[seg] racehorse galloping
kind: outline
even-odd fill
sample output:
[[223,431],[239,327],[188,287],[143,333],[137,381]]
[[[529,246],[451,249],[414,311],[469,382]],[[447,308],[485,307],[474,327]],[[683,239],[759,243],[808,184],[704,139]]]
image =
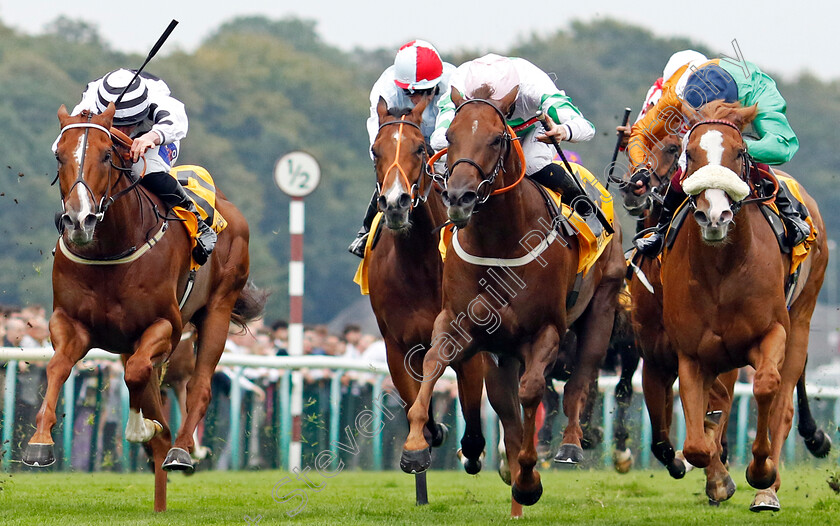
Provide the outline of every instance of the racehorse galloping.
[[[670,475],[678,479],[684,476],[688,466],[677,456],[670,439],[674,397],[673,387],[678,371],[678,357],[663,327],[662,300],[662,283],[660,279],[660,263],[658,259],[635,258],[630,262],[634,269],[630,284],[633,323],[639,350],[643,358],[643,389],[651,423],[652,435],[651,450],[656,458],[667,468]],[[722,375],[715,383],[708,409],[713,416],[707,424],[716,452],[706,469],[706,493],[711,502],[717,503],[729,499],[737,489],[726,468],[726,432],[737,370]],[[641,196],[635,195],[629,185],[622,185],[623,204],[631,215],[642,216],[643,227],[656,225],[661,208],[661,200],[675,170],[681,153],[680,138],[670,135],[663,139],[660,148],[654,149],[656,164],[648,192]]]
[[[577,353],[568,367],[575,371],[565,388],[564,407],[568,420],[561,451],[580,450],[581,431],[579,417],[607,346],[624,268],[619,232],[584,280],[577,302],[567,311],[568,294],[573,290],[578,266],[578,238],[555,234],[551,226],[543,234],[545,251],[523,249],[522,240],[540,228],[538,220],[552,221],[539,189],[530,180],[517,185],[524,175],[524,161],[504,117],[517,95],[514,89],[498,103],[478,98],[465,101],[455,88],[451,95],[458,109],[448,131],[448,184],[442,195],[450,219],[458,229],[452,241],[444,267],[443,310],[434,322],[433,344],[423,362],[424,383],[409,413],[410,431],[404,447],[402,465],[406,472],[425,470],[429,466],[428,445],[423,435],[433,388],[446,365],[468,358],[480,349],[493,352],[499,364],[487,367],[486,380],[488,395],[504,425],[506,452],[512,475],[512,516],[521,515],[521,505],[535,505],[542,493],[541,477],[534,469],[537,460],[534,437],[536,411],[545,390],[545,371],[555,360],[560,342],[571,323],[584,316]],[[480,214],[472,213],[480,202]]]
[[[43,467],[54,462],[51,430],[56,422],[55,409],[60,389],[73,367],[94,346],[121,354],[130,396],[130,415],[126,430],[126,440],[151,444],[155,467],[155,512],[166,509],[166,472],[162,469],[192,469],[193,434],[210,401],[210,380],[221,355],[231,319],[241,326],[261,313],[264,300],[256,290],[246,286],[249,272],[248,227],[243,215],[218,192],[216,206],[228,223],[209,262],[198,270],[192,291],[183,307],[178,307],[187,287],[191,263],[191,241],[185,228],[174,226],[159,211],[163,204],[130,179],[129,140],[111,127],[115,109],[113,103],[99,116],[87,112],[71,117],[63,105],[57,112],[62,130],[57,145],[58,177],[64,210],[64,230],[59,240],[53,268],[54,301],[49,333],[56,352],[47,368],[47,390],[37,418],[37,429],[25,452],[24,463]],[[180,341],[182,327],[191,320],[199,333],[195,369],[187,387],[187,411],[173,448],[161,406],[158,368]]]
[[805,367],[810,320],[824,276],[828,256],[826,231],[816,203],[806,192],[801,192],[817,234],[806,259],[801,263],[798,282],[792,292],[789,311],[786,304],[785,282],[793,264],[790,255],[781,253],[771,227],[754,201],[744,200],[750,194],[748,157],[740,131],[756,115],[756,109],[716,102],[704,106],[703,117],[707,119],[693,124],[686,146],[687,169],[683,189],[690,194],[695,221],[686,221],[662,264],[664,326],[679,355],[680,394],[686,420],[685,456],[693,465],[707,467],[713,453],[704,431],[704,418],[710,387],[719,373],[750,364],[756,369],[753,390],[758,409],[756,436],[752,449],[753,457],[746,474],[748,483],[759,490],[751,510],[780,509],[776,493],[781,481],[778,470],[781,448],[789,432],[793,415],[793,390]]
[[[419,127],[428,99],[423,99],[412,111],[389,110],[384,100],[380,99],[378,106],[380,129],[372,148],[380,195],[378,204],[386,226],[369,256],[369,289],[371,304],[386,345],[389,370],[407,411],[414,402],[421,385],[424,352],[417,351],[429,348],[434,320],[441,311],[441,285],[443,269],[435,228],[446,221],[445,209],[438,199],[427,199],[433,184],[426,164],[427,154],[425,141]],[[478,355],[457,366],[459,393],[467,430],[461,442],[467,472],[475,475],[481,468],[480,459],[485,443],[481,430],[480,412],[483,383],[483,357]],[[433,445],[439,447],[446,435],[445,425],[435,423],[430,406],[426,431]]]

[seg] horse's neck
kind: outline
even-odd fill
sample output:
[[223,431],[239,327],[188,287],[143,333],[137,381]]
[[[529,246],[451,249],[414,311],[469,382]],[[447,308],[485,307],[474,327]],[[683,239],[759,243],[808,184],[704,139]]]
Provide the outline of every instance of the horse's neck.
[[412,224],[408,232],[404,235],[398,234],[394,235],[394,244],[400,254],[405,256],[408,263],[420,266],[424,265],[430,255],[439,261],[438,243],[439,239],[436,228],[444,223],[446,219],[445,209],[437,196],[432,196],[425,202],[420,204],[412,210],[410,219]]
[[[524,180],[510,190],[490,197],[471,218],[468,226],[463,232],[463,239],[459,233],[459,240],[468,239],[471,247],[486,248],[489,252],[485,255],[493,255],[508,251],[521,250],[521,242],[527,233],[535,229],[545,230],[539,224],[535,215],[539,210],[529,203],[526,197],[528,192],[533,186]],[[506,174],[510,174],[503,183],[499,184],[499,188],[505,187],[515,182],[520,172],[518,163],[507,163],[505,167]],[[540,199],[539,206],[544,208]]]
[[761,250],[762,246],[756,241],[754,227],[762,226],[755,221],[763,220],[757,207],[750,205],[743,209],[736,215],[725,242],[714,245],[709,245],[702,240],[700,229],[696,222],[691,221],[693,241],[690,245],[689,257],[692,262],[702,262],[698,268],[708,272],[715,276],[725,276],[731,274],[740,274],[745,265],[750,265],[753,260],[762,256],[756,250]]

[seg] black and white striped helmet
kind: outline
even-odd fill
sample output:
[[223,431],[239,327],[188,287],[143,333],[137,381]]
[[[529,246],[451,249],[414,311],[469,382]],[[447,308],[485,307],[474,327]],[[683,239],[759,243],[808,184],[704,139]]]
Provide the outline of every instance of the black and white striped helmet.
[[125,126],[137,124],[147,117],[149,111],[148,88],[142,76],[138,76],[132,81],[135,73],[124,68],[109,73],[104,77],[97,94],[96,105],[100,114],[107,109],[109,103],[115,102],[127,85],[132,82],[116,108],[113,124],[117,126]]

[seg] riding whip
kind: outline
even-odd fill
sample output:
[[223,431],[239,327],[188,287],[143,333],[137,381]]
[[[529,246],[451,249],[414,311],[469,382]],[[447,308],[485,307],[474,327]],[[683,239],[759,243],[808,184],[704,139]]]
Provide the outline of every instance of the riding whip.
[[129,88],[145,67],[149,62],[157,53],[179,22],[177,20],[173,19],[160,37],[152,48],[142,65],[137,69],[133,77],[120,94],[114,104],[118,105]]
[[[618,135],[616,145],[614,149],[606,182],[605,189],[609,192],[609,187],[617,158],[623,138],[623,131],[618,131],[617,134]],[[632,110],[627,106],[624,111],[624,115],[622,121],[622,128],[627,126],[629,122],[629,117]]]

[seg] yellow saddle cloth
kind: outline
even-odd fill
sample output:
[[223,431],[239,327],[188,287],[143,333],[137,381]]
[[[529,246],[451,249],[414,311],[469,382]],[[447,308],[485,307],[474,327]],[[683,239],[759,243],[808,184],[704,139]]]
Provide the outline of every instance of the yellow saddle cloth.
[[383,212],[378,212],[375,217],[371,225],[370,232],[367,238],[364,252],[364,256],[358,267],[353,281],[360,287],[360,291],[362,295],[369,295],[368,273],[369,267],[369,259],[372,246],[380,222],[383,216]]
[[[226,228],[227,222],[215,208],[216,198],[216,189],[212,177],[207,170],[202,167],[194,165],[182,165],[171,168],[170,175],[178,180],[194,203],[202,219],[218,234]],[[181,207],[175,207],[172,211],[178,218],[183,220],[184,225],[192,239],[191,252],[196,243],[198,232],[197,220],[194,214]],[[193,261],[191,266],[195,271],[199,266]]]
[[[603,252],[614,235],[603,231],[600,236],[596,237],[585,221],[566,204],[562,202],[562,195],[546,188],[549,194],[562,213],[578,231],[579,255],[578,273],[582,272],[586,274],[595,263]],[[595,188],[600,194],[600,198],[598,204],[611,225],[615,225],[615,213],[613,200],[610,194],[590,171],[581,165],[570,162],[571,167],[577,174],[584,187],[590,186]],[[441,257],[445,260],[447,247],[451,239],[452,233],[451,228],[441,230],[439,246]]]
[[[811,228],[810,234],[804,241],[792,248],[791,253],[791,265],[790,274],[794,274],[801,264],[807,257],[818,233],[817,229],[813,221],[809,214],[806,221]],[[781,184],[785,185],[795,199],[805,207],[805,203],[800,190],[800,185],[796,180],[789,176],[784,175],[776,171],[774,174]],[[779,211],[775,203],[772,203],[770,206],[778,215]]]

